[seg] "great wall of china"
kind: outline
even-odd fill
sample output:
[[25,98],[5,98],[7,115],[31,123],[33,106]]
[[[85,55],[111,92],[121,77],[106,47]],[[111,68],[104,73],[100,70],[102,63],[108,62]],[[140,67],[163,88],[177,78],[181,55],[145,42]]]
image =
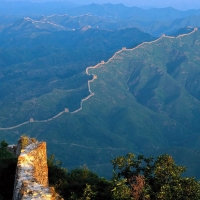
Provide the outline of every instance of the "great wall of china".
[[93,79],[88,81],[88,89],[90,93],[90,95],[81,100],[80,104],[80,108],[72,112],[69,112],[68,108],[65,108],[64,111],[61,112],[51,118],[44,120],[35,120],[32,118],[28,121],[22,123],[14,126],[4,128],[0,128],[0,130],[11,130],[20,127],[29,123],[43,123],[51,121],[57,118],[62,115],[62,114],[67,113],[75,114],[82,110],[83,102],[88,100],[90,97],[94,96],[94,92],[92,92],[90,88],[90,84],[96,80],[97,78],[97,76],[93,74],[89,74],[89,69],[92,69],[100,67],[100,66],[108,63],[113,59],[115,58],[117,54],[121,53],[123,51],[132,51],[146,44],[151,44],[156,42],[162,39],[163,38],[169,38],[173,39],[182,37],[190,35],[199,30],[197,29],[199,28],[194,28],[194,30],[192,32],[185,34],[180,35],[176,37],[172,36],[167,36],[164,34],[159,38],[153,41],[149,42],[144,42],[135,47],[131,49],[127,49],[124,47],[120,50],[115,53],[107,62],[101,61],[101,63],[96,64],[98,65],[87,67],[86,70],[86,74],[88,75],[92,75],[93,77]]

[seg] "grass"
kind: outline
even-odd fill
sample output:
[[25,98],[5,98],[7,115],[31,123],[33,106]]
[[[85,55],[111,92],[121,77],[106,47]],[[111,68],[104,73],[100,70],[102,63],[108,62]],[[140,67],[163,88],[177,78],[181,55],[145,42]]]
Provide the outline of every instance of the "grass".
[[20,137],[20,141],[22,149],[25,149],[28,145],[32,143],[36,143],[38,141],[34,138],[31,138],[25,135],[23,135]]

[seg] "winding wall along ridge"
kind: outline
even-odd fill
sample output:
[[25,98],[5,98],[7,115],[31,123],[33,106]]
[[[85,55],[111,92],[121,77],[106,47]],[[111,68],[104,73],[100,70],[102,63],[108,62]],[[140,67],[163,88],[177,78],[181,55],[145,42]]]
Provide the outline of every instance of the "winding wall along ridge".
[[[95,78],[95,75],[93,74],[89,74],[88,70],[91,69],[97,68],[102,65],[109,63],[111,60],[115,58],[117,54],[121,53],[123,51],[132,51],[146,44],[151,44],[156,42],[165,37],[166,38],[171,38],[171,39],[183,37],[192,34],[198,30],[199,29],[195,28],[194,29],[192,32],[185,34],[180,35],[176,37],[174,36],[169,36],[163,35],[159,38],[153,41],[149,42],[144,42],[135,47],[131,49],[122,49],[116,52],[107,62],[99,63],[97,65],[88,67],[86,69],[86,74],[88,75],[92,75],[93,77],[93,79],[88,81],[88,89],[90,93],[88,96],[83,99],[81,99],[80,108],[72,112],[70,112],[68,113],[75,114],[82,110],[83,102],[88,100],[90,97],[94,96],[94,92],[92,92],[90,87],[90,83],[94,82]],[[41,120],[27,121],[17,125],[9,127],[4,128],[0,128],[0,130],[11,130],[20,127],[29,123],[43,123],[51,121],[51,120],[55,119],[65,113],[67,112],[65,110],[50,118],[45,120]]]

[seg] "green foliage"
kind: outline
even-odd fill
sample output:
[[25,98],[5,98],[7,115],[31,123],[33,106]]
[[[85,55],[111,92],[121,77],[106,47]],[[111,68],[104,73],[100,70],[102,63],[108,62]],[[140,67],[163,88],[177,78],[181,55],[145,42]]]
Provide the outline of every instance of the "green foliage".
[[3,168],[8,165],[9,162],[13,162],[11,161],[16,159],[16,158],[12,153],[7,150],[8,143],[7,142],[3,140],[2,142],[1,140],[0,147],[0,168]]
[[55,160],[54,154],[53,156],[52,154],[48,160],[49,177],[49,181],[50,185],[54,186],[56,190],[64,199],[83,200],[87,200],[91,199],[98,200],[104,199],[106,200],[110,200],[112,196],[111,190],[112,188],[111,182],[106,180],[105,178],[101,178],[96,174],[90,171],[86,166],[74,169],[67,173],[67,169],[63,168],[62,167],[60,161]]
[[113,197],[114,200],[129,200],[133,199],[132,195],[131,194],[131,190],[129,186],[128,187],[128,183],[127,179],[122,179],[114,178],[112,181],[113,187],[112,191]]
[[97,193],[92,191],[91,186],[91,185],[86,184],[86,187],[84,189],[83,196],[79,199],[82,200],[90,200],[95,199],[95,197]]
[[65,184],[67,176],[66,173],[67,175],[67,169],[62,167],[60,161],[56,160],[54,155],[51,155],[49,159],[47,160],[48,168],[48,172],[49,184],[55,186],[56,190],[60,191],[62,186]]
[[12,198],[12,193],[14,186],[15,173],[16,171],[17,159],[13,154],[8,151],[7,150],[8,143],[3,140],[0,144],[0,199],[3,200],[11,200]]
[[1,166],[3,164],[3,160],[7,159],[8,158],[12,157],[11,153],[6,150],[8,149],[6,149],[8,145],[8,143],[7,143],[3,140],[2,142],[1,140],[0,147],[0,154]]
[[[157,200],[179,200],[200,199],[200,183],[193,178],[184,178],[181,176],[184,171],[185,173],[185,167],[180,166],[176,165],[172,157],[166,154],[158,157],[155,161],[152,157],[146,158],[140,154],[137,158],[134,154],[129,153],[125,156],[118,157],[112,161],[118,180],[122,182],[125,180],[126,185],[122,186],[129,186],[131,196],[138,200],[142,199],[149,200],[159,199]],[[138,187],[137,188],[139,181],[138,177],[142,177],[144,180],[143,184]],[[141,190],[138,194],[137,190]]]
[[37,142],[36,138],[30,138],[32,143],[36,143]]
[[176,165],[172,157],[166,154],[159,156],[156,160],[151,157],[146,158],[142,155],[136,156],[130,153],[125,156],[120,156],[113,160],[112,161],[114,168],[114,175],[111,181],[105,180],[104,178],[100,178],[86,167],[76,168],[69,172],[62,168],[60,161],[56,161],[52,155],[48,161],[50,172],[49,176],[50,184],[53,179],[57,191],[66,199],[77,200],[99,200],[103,199],[114,200],[173,200],[192,200],[190,199],[198,200],[200,197],[200,183],[194,178],[185,178],[181,176],[184,171],[185,173],[185,167]]
[[25,136],[21,136],[20,139],[21,145],[23,150],[27,145],[28,147],[29,141],[29,137],[24,135]]
[[36,143],[38,141],[34,138],[31,138],[25,135],[23,135],[20,137],[20,141],[22,149],[27,148],[25,147],[32,143]]
[[[120,156],[113,160],[112,161],[114,172],[113,178],[109,181],[104,178],[101,178],[96,174],[92,172],[85,166],[73,169],[69,172],[63,167],[60,161],[56,160],[54,155],[51,155],[48,160],[49,180],[50,186],[54,186],[56,190],[64,199],[75,200],[152,200],[200,200],[200,184],[196,179],[191,177],[187,178],[181,176],[186,169],[184,167],[176,165],[172,157],[166,154],[159,156],[156,160],[151,157],[146,158],[142,155],[136,156],[130,153],[125,156]],[[16,170],[17,158],[7,151],[8,144],[4,141],[1,141],[0,146],[0,199],[5,200],[12,199],[12,193],[14,185],[15,172]]]
[[70,198],[70,196],[74,195],[78,199],[86,198],[87,193],[89,196],[92,195],[93,197],[92,199],[98,200],[103,199],[111,199],[111,183],[105,179],[103,178],[98,177],[98,175],[92,172],[85,166],[84,167],[78,168],[73,169],[72,171],[67,174],[67,178],[68,186],[66,189],[66,197]]

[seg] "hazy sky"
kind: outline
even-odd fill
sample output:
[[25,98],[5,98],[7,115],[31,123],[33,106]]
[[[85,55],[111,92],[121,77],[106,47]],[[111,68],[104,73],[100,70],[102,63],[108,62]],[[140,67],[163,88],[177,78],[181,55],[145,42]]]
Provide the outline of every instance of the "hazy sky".
[[[169,7],[169,6],[180,9],[199,9],[200,7],[200,0],[28,0],[34,2],[54,1],[68,1],[73,2],[79,4],[84,4],[97,3],[101,4],[106,3],[114,3],[114,4],[118,3],[122,3],[129,6],[149,7]],[[21,0],[5,0],[8,1],[23,1]],[[1,1],[3,0],[0,0]]]
[[133,6],[151,7],[167,7],[169,6],[183,9],[196,8],[200,8],[200,0],[71,0],[71,2],[82,3],[90,3],[94,2],[99,3],[104,3],[108,2],[113,3],[122,3],[126,5]]

